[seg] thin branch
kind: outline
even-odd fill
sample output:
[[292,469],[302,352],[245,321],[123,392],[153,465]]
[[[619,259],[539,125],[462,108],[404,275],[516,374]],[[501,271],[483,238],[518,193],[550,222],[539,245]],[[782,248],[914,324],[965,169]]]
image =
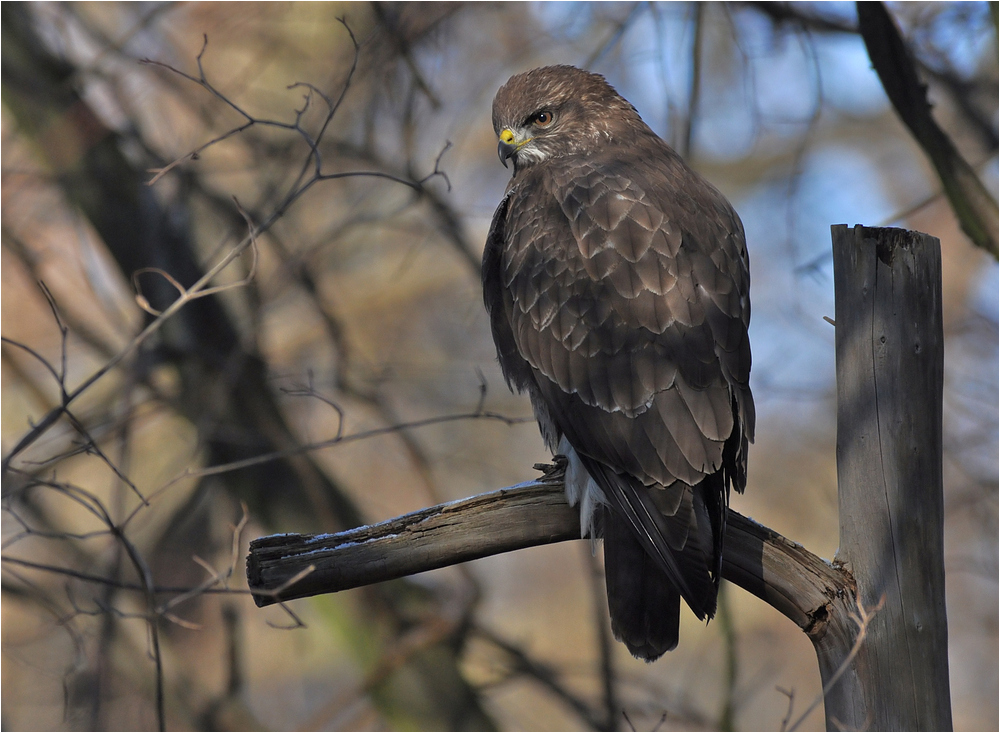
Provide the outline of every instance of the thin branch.
[[855,34],[859,31],[855,25],[838,19],[825,17],[805,11],[798,3],[761,1],[743,3],[746,7],[751,7],[767,16],[777,25],[792,23],[797,26],[817,32],[832,34]]
[[631,23],[636,19],[639,10],[652,4],[634,2],[624,17],[619,21],[615,22],[609,34],[588,56],[582,64],[582,68],[591,68],[597,63],[621,40]]
[[694,16],[692,22],[693,38],[692,42],[688,96],[688,113],[685,119],[682,137],[680,154],[685,158],[690,157],[695,122],[698,112],[702,82],[701,78],[702,64],[702,49],[705,30],[704,16],[705,4],[700,2],[695,2],[693,10]]
[[718,721],[719,730],[726,731],[735,731],[736,691],[738,672],[737,641],[732,610],[730,603],[728,588],[724,585],[719,589],[718,598],[718,608],[716,618],[722,633],[726,660],[724,676],[724,698]]
[[788,705],[784,716],[779,726],[778,730],[783,732],[787,730],[787,727],[793,713],[795,696],[794,688],[790,690],[788,690],[780,686],[776,686],[775,689],[780,693],[784,695],[788,698]]
[[[265,231],[273,221],[282,216],[289,206],[317,182],[356,177],[368,177],[381,178],[421,191],[426,182],[437,176],[448,178],[438,167],[442,153],[450,147],[450,143],[446,144],[438,157],[433,171],[419,180],[398,176],[380,171],[355,171],[324,174],[321,154],[319,146],[351,83],[358,61],[359,47],[353,32],[342,18],[340,21],[349,34],[354,47],[354,59],[341,93],[336,102],[332,102],[326,94],[319,93],[327,104],[328,110],[316,136],[311,135],[302,125],[302,117],[310,104],[308,94],[304,107],[295,111],[295,120],[291,122],[255,117],[216,88],[207,78],[202,61],[209,39],[204,35],[203,46],[197,57],[198,76],[189,74],[166,63],[146,58],[141,59],[140,63],[164,69],[201,87],[245,119],[245,123],[222,134],[163,167],[150,171],[155,174],[147,185],[153,185],[169,171],[186,160],[197,159],[203,151],[254,126],[271,127],[296,133],[309,147],[310,153],[303,166],[284,199],[264,225],[258,229],[258,233]],[[319,92],[312,84],[297,82],[288,87],[306,86],[309,90]],[[314,174],[306,180],[305,172],[310,165],[311,160]]]
[[40,363],[53,377],[62,390],[64,386],[60,373],[46,358],[30,347],[22,343],[4,336],[0,336],[0,342],[21,350],[27,353]]
[[513,671],[533,678],[571,708],[584,722],[589,728],[600,731],[615,730],[613,721],[608,726],[608,721],[599,719],[585,702],[565,688],[558,679],[558,674],[547,665],[533,659],[520,647],[503,639],[491,631],[481,626],[476,626],[474,631],[477,635],[502,651],[510,657],[514,667]]
[[438,416],[376,428],[342,436],[338,430],[338,435],[326,440],[297,446],[290,449],[263,454],[249,458],[194,470],[188,469],[177,475],[150,495],[153,498],[180,481],[196,477],[201,478],[231,472],[323,449],[344,443],[349,443],[418,428],[456,421],[476,419],[495,420],[510,425],[532,422],[535,418],[523,417],[512,417],[490,411],[478,411]]
[[595,556],[593,544],[583,548],[585,562],[588,571],[593,615],[600,666],[605,721],[604,725],[607,730],[615,730],[617,726],[617,716],[620,708],[617,691],[617,682],[613,662],[613,642],[608,626],[606,593],[604,573]]
[[233,248],[157,317],[152,321],[119,352],[80,384],[77,388],[65,394],[61,404],[47,413],[15,446],[3,459],[0,469],[6,474],[12,460],[45,433],[66,411],[69,405],[98,381],[114,369],[141,345],[161,328],[166,321],[192,300],[196,299],[215,277],[224,270],[254,242],[254,235],[248,235],[240,244]]

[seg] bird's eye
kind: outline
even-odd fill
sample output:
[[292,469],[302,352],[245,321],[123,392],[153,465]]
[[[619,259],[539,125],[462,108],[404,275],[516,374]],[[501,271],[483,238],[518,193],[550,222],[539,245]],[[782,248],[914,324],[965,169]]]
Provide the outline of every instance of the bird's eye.
[[532,119],[533,124],[539,127],[545,128],[552,124],[554,118],[551,112],[543,110],[535,114]]

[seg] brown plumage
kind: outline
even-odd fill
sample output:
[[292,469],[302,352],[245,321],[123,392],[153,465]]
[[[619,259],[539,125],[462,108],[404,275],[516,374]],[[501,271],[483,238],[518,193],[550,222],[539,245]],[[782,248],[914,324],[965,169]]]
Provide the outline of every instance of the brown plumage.
[[510,387],[528,392],[548,448],[568,457],[567,494],[571,503],[580,503],[582,533],[604,538],[608,599],[614,633],[636,657],[652,661],[677,644],[681,595],[699,619],[710,618],[715,611],[729,488],[745,488],[747,443],[753,440],[754,406],[749,386],[749,267],[742,224],[725,198],[686,164],[601,77],[566,65],[536,69],[513,77],[496,93],[492,114],[503,164],[512,159],[515,171],[492,221],[483,260],[484,296],[502,369]]

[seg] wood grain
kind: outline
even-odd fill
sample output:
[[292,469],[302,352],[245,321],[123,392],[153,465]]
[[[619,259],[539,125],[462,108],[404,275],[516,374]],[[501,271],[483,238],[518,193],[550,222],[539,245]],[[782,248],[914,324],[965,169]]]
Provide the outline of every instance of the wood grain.
[[[938,241],[928,235],[898,229],[833,226],[835,275],[838,418],[837,446],[840,543],[838,558],[854,574],[863,606],[872,607],[885,595],[885,606],[874,618],[850,673],[860,676],[858,686],[845,681],[832,690],[826,705],[842,710],[839,724],[849,729],[902,730],[945,730],[951,728],[943,554],[942,423],[943,345],[941,310],[940,250]],[[821,659],[821,667],[839,664],[835,658]]]

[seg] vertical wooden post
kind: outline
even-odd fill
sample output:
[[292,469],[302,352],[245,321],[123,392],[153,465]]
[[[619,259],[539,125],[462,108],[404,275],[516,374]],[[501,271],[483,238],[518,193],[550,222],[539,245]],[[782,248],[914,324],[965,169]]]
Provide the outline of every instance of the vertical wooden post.
[[[943,353],[939,240],[928,235],[898,229],[832,226],[835,289],[838,420],[837,454],[841,544],[837,557],[854,576],[862,605],[869,609],[885,601],[868,626],[866,636],[848,670],[826,695],[826,715],[829,730],[951,730],[951,715],[943,561],[942,424]],[[821,670],[825,682],[842,659],[820,655]],[[840,635],[856,632],[839,621]]]

